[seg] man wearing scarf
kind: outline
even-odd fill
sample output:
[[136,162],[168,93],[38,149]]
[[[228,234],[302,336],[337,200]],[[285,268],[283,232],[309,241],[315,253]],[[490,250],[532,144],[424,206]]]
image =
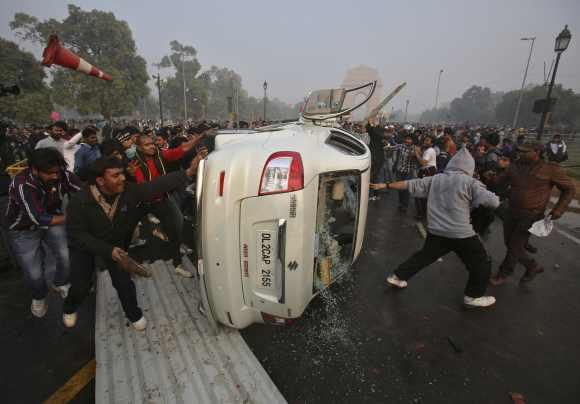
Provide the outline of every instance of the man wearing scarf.
[[124,164],[118,158],[111,156],[99,159],[93,164],[88,186],[76,194],[67,208],[67,228],[71,265],[71,287],[63,306],[63,321],[66,327],[72,327],[76,324],[78,308],[89,293],[95,269],[95,259],[103,260],[110,275],[112,283],[117,292],[126,316],[136,330],[143,331],[146,327],[146,320],[137,302],[135,285],[127,271],[131,264],[126,253],[134,229],[142,215],[139,203],[187,184],[196,173],[199,162],[207,155],[203,150],[193,159],[189,169],[161,176],[150,182],[136,184],[127,182],[124,173]]

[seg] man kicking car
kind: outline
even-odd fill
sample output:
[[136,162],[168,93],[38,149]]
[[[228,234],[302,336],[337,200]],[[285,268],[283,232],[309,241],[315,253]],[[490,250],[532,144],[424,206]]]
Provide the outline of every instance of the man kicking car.
[[488,307],[495,303],[495,297],[485,295],[490,276],[490,262],[486,251],[470,222],[470,209],[479,206],[498,208],[500,199],[479,181],[473,178],[475,164],[474,160],[466,148],[462,148],[449,162],[444,173],[430,177],[386,184],[370,184],[371,189],[387,189],[408,190],[412,196],[427,199],[427,236],[423,248],[414,254],[397,268],[395,272],[386,279],[387,284],[400,288],[407,288],[407,281],[417,273],[449,252],[454,251],[466,266],[469,276],[464,293],[464,304],[469,307]]

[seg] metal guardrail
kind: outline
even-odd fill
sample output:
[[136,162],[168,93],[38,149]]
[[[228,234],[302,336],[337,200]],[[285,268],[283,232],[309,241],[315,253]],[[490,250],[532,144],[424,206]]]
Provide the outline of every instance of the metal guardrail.
[[183,278],[175,274],[173,267],[161,260],[149,265],[154,277],[135,279],[139,303],[148,321],[147,329],[142,332],[135,331],[125,318],[107,272],[100,272],[97,289],[96,350],[97,371],[96,376],[96,403],[273,403],[286,403],[284,398],[242,338],[237,330],[221,327],[216,336],[204,316],[198,310],[200,300],[198,280]]

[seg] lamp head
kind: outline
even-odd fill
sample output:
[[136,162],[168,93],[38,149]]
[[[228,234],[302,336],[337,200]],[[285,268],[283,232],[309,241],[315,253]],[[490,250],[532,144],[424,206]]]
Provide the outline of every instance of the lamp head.
[[569,45],[571,38],[571,34],[569,30],[568,29],[568,25],[566,25],[564,29],[558,36],[555,41],[555,46],[554,48],[555,52],[561,53],[562,52],[566,50]]

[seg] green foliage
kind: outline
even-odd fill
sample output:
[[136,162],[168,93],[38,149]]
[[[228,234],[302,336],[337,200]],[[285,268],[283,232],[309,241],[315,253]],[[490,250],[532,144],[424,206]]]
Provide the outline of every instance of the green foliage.
[[85,11],[74,5],[68,5],[69,15],[62,21],[51,19],[40,21],[35,17],[22,13],[15,14],[14,19],[10,24],[11,29],[23,39],[41,44],[46,43],[50,34],[57,33],[64,46],[113,77],[113,82],[108,82],[67,69],[56,67],[52,82],[53,100],[57,104],[78,109],[80,113],[100,113],[109,118],[130,113],[149,92],[147,85],[148,77],[145,60],[137,54],[136,48],[129,25],[124,21],[117,20],[113,13],[96,10]]
[[[520,91],[515,90],[504,93],[500,92],[493,93],[490,89],[472,85],[460,98],[455,98],[451,103],[449,109],[445,108],[427,110],[422,113],[420,120],[424,122],[447,122],[481,124],[498,124],[511,126],[517,105]],[[565,89],[560,85],[555,85],[551,97],[556,98],[557,102],[551,115],[550,122],[551,126],[571,128],[580,127],[580,95],[569,89]],[[547,92],[547,86],[529,85],[524,91],[518,121],[518,127],[536,127],[540,120],[540,114],[533,113],[533,105],[536,100],[545,99]]]
[[[184,112],[184,105],[183,88],[185,79],[187,114],[187,119],[214,119],[225,120],[229,118],[228,98],[233,98],[236,89],[238,96],[238,107],[240,120],[257,120],[263,118],[263,100],[248,96],[247,92],[242,86],[242,77],[231,69],[214,66],[199,74],[201,67],[196,57],[197,53],[194,47],[182,44],[177,41],[170,42],[171,54],[164,57],[159,64],[159,68],[171,68],[173,74],[165,79],[162,89],[162,98],[165,114],[175,121],[183,120]],[[298,117],[297,109],[277,99],[267,100],[267,120],[278,120]]]
[[427,123],[442,122],[451,122],[451,117],[449,108],[442,107],[444,108],[431,109],[423,111],[420,116],[419,121]]
[[[551,115],[550,122],[554,126],[575,127],[580,127],[580,95],[576,94],[570,89],[565,89],[560,85],[555,85],[552,93],[551,98],[556,98],[557,102]],[[540,120],[540,114],[533,113],[533,105],[536,100],[541,99],[545,99],[547,92],[547,87],[542,85],[531,85],[524,89],[518,120],[518,126],[523,127],[533,127],[538,125]],[[506,93],[496,107],[495,112],[496,118],[499,123],[508,125],[512,124],[520,93],[519,89]]]
[[10,119],[20,123],[40,123],[48,121],[52,108],[49,92],[44,80],[46,76],[40,64],[31,53],[21,51],[16,43],[0,38],[0,60],[4,62],[0,64],[0,83],[4,85],[18,85],[21,91],[20,95],[0,97],[0,117]]
[[188,118],[201,114],[201,103],[193,100],[204,99],[204,95],[196,77],[202,67],[196,58],[197,52],[193,46],[183,45],[175,40],[170,42],[171,54],[163,57],[158,66],[160,68],[169,68],[173,69],[173,75],[165,79],[163,89],[163,98],[164,110],[167,110],[174,119],[182,119],[184,111],[183,102],[183,94],[184,78],[187,97],[187,102]]
[[464,92],[461,98],[457,98],[452,101],[450,105],[450,114],[453,119],[458,122],[489,123],[494,120],[494,105],[491,91],[488,87],[483,88],[479,86],[473,86]]

